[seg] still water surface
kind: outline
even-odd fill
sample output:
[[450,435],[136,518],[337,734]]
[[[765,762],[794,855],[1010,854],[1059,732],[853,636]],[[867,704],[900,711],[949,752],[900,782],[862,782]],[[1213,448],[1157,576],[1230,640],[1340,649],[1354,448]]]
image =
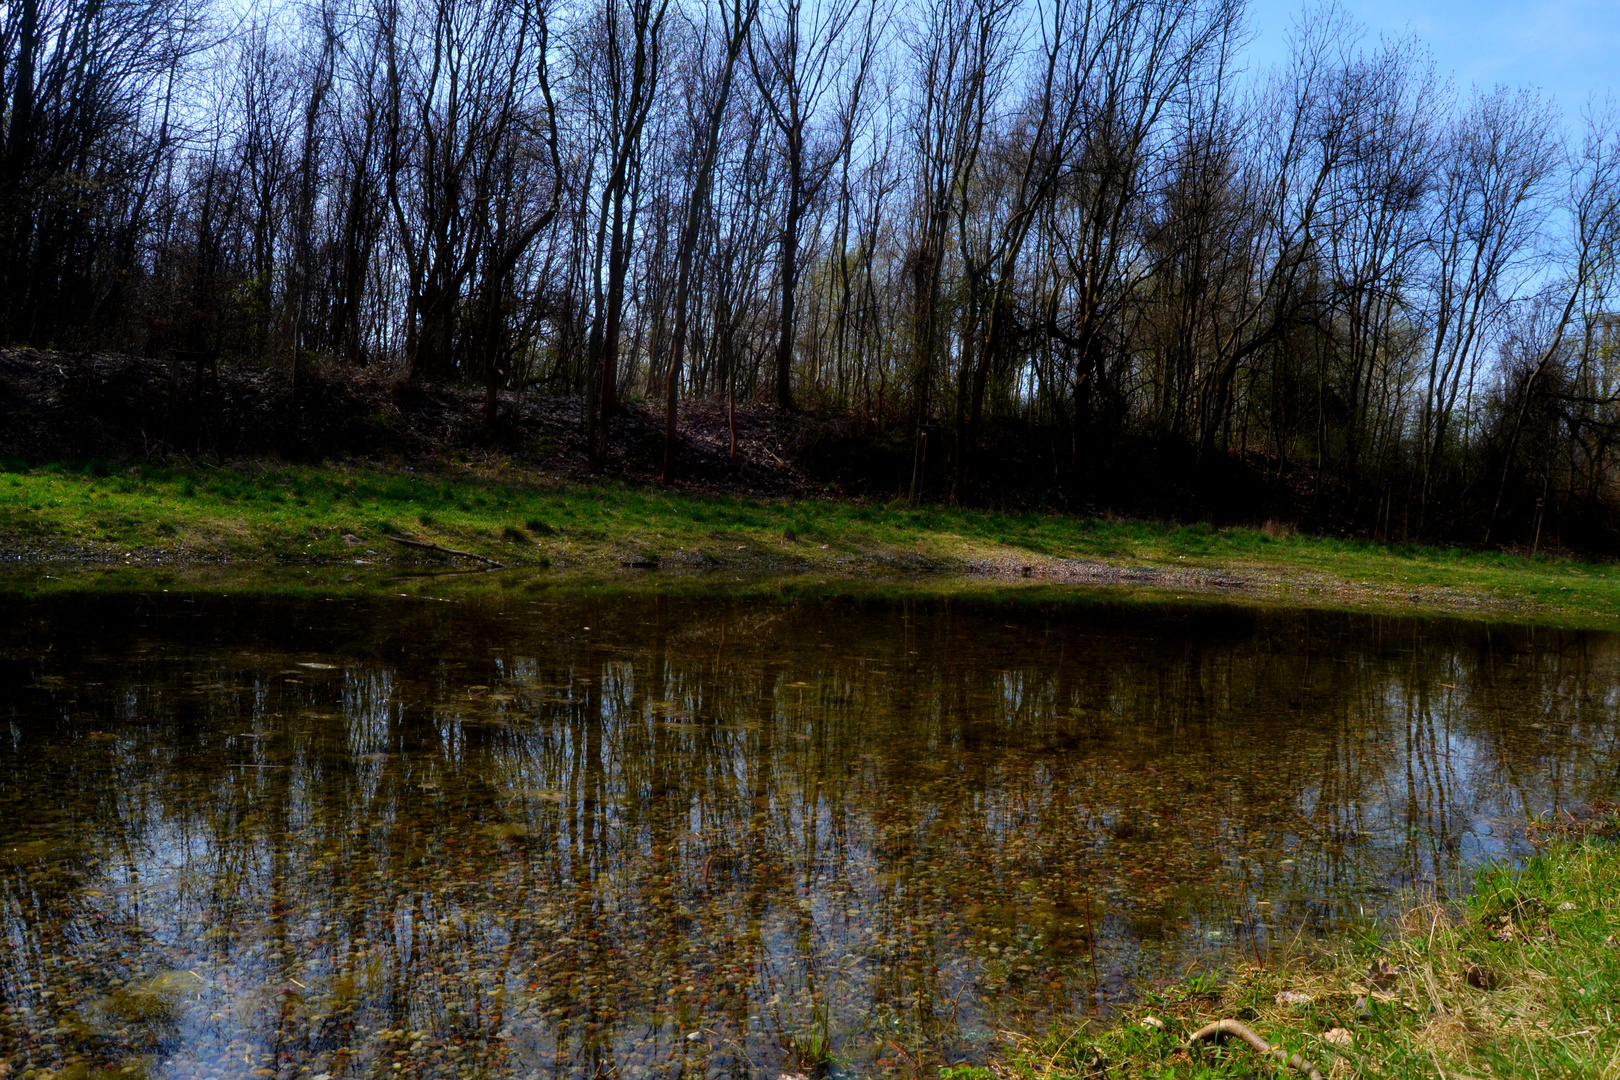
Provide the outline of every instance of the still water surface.
[[361,598],[263,597],[187,592],[8,600],[0,630],[0,1055],[18,1075],[88,1076],[112,1064],[148,1078],[776,1076],[827,1054],[839,1075],[911,1075],[914,1066],[985,1059],[1000,1029],[1039,1030],[1057,1016],[1106,1009],[1154,983],[1388,912],[1412,886],[1450,890],[1479,858],[1511,850],[1524,815],[1614,796],[1620,649],[1614,636],[1362,615],[1145,604],[593,595],[522,587],[431,600],[432,585]]

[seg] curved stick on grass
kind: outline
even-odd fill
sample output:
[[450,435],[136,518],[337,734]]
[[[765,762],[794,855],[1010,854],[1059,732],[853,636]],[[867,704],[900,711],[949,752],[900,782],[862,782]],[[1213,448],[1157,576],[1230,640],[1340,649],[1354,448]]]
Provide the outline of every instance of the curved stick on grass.
[[398,536],[387,536],[389,541],[397,544],[475,560],[494,568],[505,568],[504,564],[478,554],[449,548],[434,544]]
[[1210,1023],[1192,1034],[1188,1042],[1189,1047],[1201,1041],[1220,1041],[1229,1036],[1238,1038],[1261,1055],[1275,1057],[1286,1065],[1304,1074],[1311,1080],[1323,1080],[1320,1070],[1312,1063],[1298,1054],[1288,1055],[1284,1049],[1273,1046],[1252,1029],[1238,1020],[1227,1018]]

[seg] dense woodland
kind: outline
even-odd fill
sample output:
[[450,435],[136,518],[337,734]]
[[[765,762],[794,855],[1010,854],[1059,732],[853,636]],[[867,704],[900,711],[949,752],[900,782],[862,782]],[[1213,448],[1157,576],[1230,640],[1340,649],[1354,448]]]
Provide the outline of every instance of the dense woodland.
[[1374,537],[1609,548],[1620,534],[1620,324],[1615,297],[1620,217],[1620,144],[1614,115],[1598,102],[1572,120],[1530,89],[1452,87],[1414,41],[1370,40],[1332,8],[1302,15],[1285,65],[1259,72],[1241,60],[1251,31],[1239,0],[329,0],[259,8],[216,0],[8,0],[0,17],[0,341],[39,348],[149,355],[184,369],[253,368],[285,380],[290,421],[331,414],[314,402],[333,372],[365,371],[403,387],[479,387],[491,433],[516,395],[577,399],[580,434],[593,464],[608,460],[615,416],[637,409],[667,425],[664,478],[679,477],[685,405],[841,418],[845,452],[885,462],[888,496],[992,502],[1015,490],[1054,508],[1097,509],[1121,492],[1177,481],[1217,506],[1222,485],[1287,491],[1289,511]]

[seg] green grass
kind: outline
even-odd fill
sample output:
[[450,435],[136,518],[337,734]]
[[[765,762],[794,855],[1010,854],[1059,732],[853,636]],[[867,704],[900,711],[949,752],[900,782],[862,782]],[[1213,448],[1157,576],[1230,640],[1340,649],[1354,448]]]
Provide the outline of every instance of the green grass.
[[[1062,559],[1090,559],[1125,565],[1230,571],[1247,582],[1247,597],[1394,608],[1484,609],[1494,613],[1611,624],[1620,614],[1620,568],[1613,564],[1306,536],[1251,528],[1220,528],[938,507],[712,496],[616,485],[570,486],[532,482],[519,474],[425,473],[369,467],[105,467],[0,468],[0,546],[38,558],[130,558],[137,563],[219,559],[240,563],[324,563],[417,559],[386,541],[395,534],[483,554],[509,564],[617,568],[622,561],[657,556],[665,568],[854,573],[925,570],[946,574],[989,563],[1015,575],[1024,564],[1043,572]],[[1197,588],[1172,579],[1171,589]]]
[[[1620,820],[1608,815],[1576,835],[1556,839],[1518,868],[1499,865],[1481,871],[1470,899],[1461,910],[1419,903],[1381,943],[1371,936],[1310,960],[1294,957],[1266,960],[1213,987],[1207,976],[1156,995],[1133,1012],[1097,1030],[1066,1028],[1023,1042],[998,1074],[1036,1080],[1241,1077],[1288,1073],[1241,1044],[1187,1046],[1188,1034],[1217,1017],[1240,1018],[1270,1042],[1300,1054],[1330,1076],[1387,1077],[1611,1078],[1620,1075],[1620,855],[1614,839]],[[953,1080],[974,1080],[990,1070],[958,1069]]]

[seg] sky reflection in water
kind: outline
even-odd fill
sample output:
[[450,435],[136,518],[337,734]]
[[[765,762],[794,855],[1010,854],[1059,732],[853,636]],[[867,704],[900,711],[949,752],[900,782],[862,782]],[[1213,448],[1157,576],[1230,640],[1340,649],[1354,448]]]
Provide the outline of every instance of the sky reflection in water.
[[0,1053],[13,1067],[78,1075],[116,1063],[147,1077],[774,1075],[825,1046],[847,1074],[910,1074],[912,1064],[984,1059],[999,1028],[1039,1030],[1056,1014],[1105,1008],[1159,979],[1388,911],[1412,884],[1451,889],[1471,861],[1509,845],[1524,814],[1615,795],[1616,639],[1606,635],[1322,613],[1142,605],[604,596],[517,591],[444,603],[400,596],[331,600],[202,595],[72,596],[16,604],[0,642]]

